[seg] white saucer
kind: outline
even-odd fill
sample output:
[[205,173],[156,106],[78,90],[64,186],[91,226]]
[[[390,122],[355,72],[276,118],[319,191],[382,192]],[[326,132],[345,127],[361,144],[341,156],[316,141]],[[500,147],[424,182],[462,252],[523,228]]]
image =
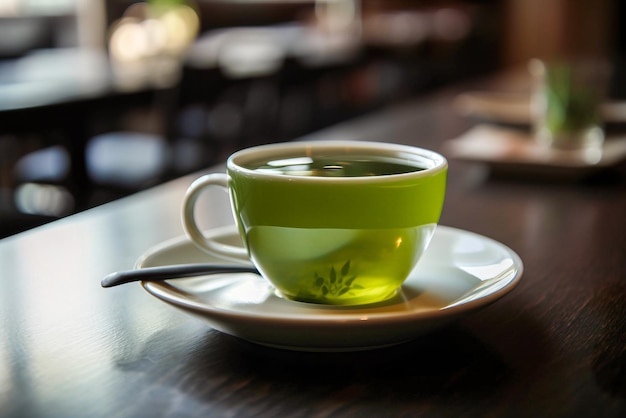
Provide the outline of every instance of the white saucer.
[[[513,289],[519,281],[523,270],[522,261],[516,253],[499,242],[470,232],[439,225],[428,249],[398,295],[392,299],[382,303],[357,307],[339,307],[290,301],[277,296],[263,278],[253,274],[224,274],[172,280],[165,282],[142,282],[143,287],[151,294],[161,300],[205,320],[214,328],[225,333],[259,344],[295,350],[316,351],[345,351],[369,349],[397,344],[408,341],[497,300]],[[202,253],[185,237],[179,237],[149,250],[138,260],[136,268],[185,263],[208,262],[225,262]],[[210,234],[225,243],[236,244],[241,242],[234,227],[211,229]]]

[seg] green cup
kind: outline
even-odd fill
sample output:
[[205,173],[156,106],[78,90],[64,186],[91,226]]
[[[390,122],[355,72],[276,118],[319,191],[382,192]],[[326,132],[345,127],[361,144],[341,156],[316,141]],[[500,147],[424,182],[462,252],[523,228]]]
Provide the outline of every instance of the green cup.
[[[415,147],[383,143],[352,141],[315,141],[263,145],[236,152],[227,160],[227,174],[208,174],[197,179],[188,189],[183,204],[183,224],[188,235],[199,248],[212,255],[229,259],[250,260],[282,297],[296,301],[338,305],[357,305],[379,302],[394,296],[415,266],[431,240],[441,213],[446,189],[447,161],[441,154]],[[229,247],[205,237],[196,222],[194,212],[197,199],[204,190],[215,185],[229,190],[232,209],[245,248]]]

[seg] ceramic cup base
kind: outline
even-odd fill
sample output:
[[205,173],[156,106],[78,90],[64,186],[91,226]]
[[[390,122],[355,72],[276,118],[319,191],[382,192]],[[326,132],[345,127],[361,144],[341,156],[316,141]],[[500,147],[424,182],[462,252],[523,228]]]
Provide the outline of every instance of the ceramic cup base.
[[390,293],[384,296],[376,296],[375,298],[364,296],[347,299],[340,301],[313,299],[309,300],[305,298],[291,297],[284,295],[280,290],[273,288],[273,292],[276,296],[289,302],[301,303],[319,306],[328,306],[339,307],[343,306],[348,307],[358,307],[373,306],[393,300],[399,294],[403,287],[399,287]]
[[253,262],[264,277],[268,278],[284,297],[296,301],[336,305],[360,305],[379,302],[394,296],[428,245],[433,235],[436,225],[428,224],[409,228],[385,228],[363,229],[259,227],[252,228],[246,233]]

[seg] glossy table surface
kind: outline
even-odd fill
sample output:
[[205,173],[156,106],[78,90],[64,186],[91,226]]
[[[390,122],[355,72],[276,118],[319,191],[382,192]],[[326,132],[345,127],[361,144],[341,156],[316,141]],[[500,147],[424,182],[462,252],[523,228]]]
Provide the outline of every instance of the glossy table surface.
[[[181,234],[180,201],[194,176],[186,177],[0,241],[0,416],[39,417],[207,417],[279,417],[371,416],[502,417],[621,417],[626,411],[626,191],[623,173],[577,184],[487,177],[482,166],[450,160],[448,192],[441,224],[476,232],[504,243],[518,253],[525,264],[521,283],[508,295],[480,311],[414,341],[384,349],[346,353],[312,353],[287,351],[258,346],[215,331],[202,322],[151,297],[136,283],[109,289],[100,288],[100,279],[109,272],[130,268],[148,248]],[[463,134],[473,123],[457,114],[450,105],[457,92],[452,89],[420,98],[311,135],[310,139],[352,139],[393,141],[440,150],[445,140]],[[225,193],[202,200],[206,228],[232,222]]]

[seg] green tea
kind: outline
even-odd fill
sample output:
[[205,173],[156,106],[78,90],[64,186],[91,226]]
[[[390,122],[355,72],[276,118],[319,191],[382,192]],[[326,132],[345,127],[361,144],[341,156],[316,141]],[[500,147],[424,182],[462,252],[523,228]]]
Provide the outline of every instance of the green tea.
[[383,301],[395,295],[416,264],[430,240],[440,216],[444,199],[447,168],[445,158],[430,151],[392,144],[349,141],[323,141],[310,143],[300,142],[262,146],[236,153],[227,160],[228,179],[207,176],[205,183],[228,187],[234,216],[249,256],[265,278],[273,284],[278,294],[290,300],[335,305],[360,305]]
[[395,294],[418,260],[433,235],[435,224],[409,228],[373,229],[347,229],[295,228],[272,226],[257,226],[249,229],[247,239],[252,259],[264,276],[271,277],[283,296],[300,301],[344,305],[354,305],[388,299]]
[[379,157],[352,155],[323,156],[313,157],[305,156],[291,157],[249,164],[248,167],[253,170],[262,172],[289,175],[323,177],[357,177],[390,175],[408,173],[423,170],[427,167],[420,166],[418,162],[399,158],[387,157]]

